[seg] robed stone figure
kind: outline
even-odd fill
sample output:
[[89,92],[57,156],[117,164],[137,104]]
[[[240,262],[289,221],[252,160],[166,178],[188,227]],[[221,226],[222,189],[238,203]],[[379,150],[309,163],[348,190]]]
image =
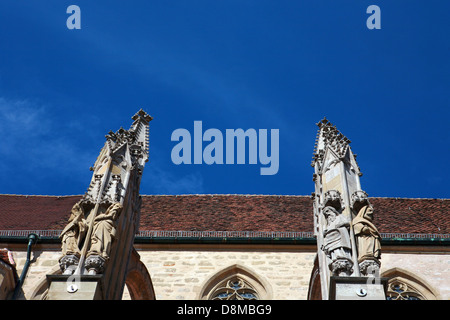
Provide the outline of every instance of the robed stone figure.
[[80,250],[79,246],[85,235],[87,227],[86,226],[86,221],[84,218],[84,210],[79,201],[73,207],[71,211],[71,215],[69,219],[68,223],[61,233],[60,237],[62,245],[62,252],[63,256],[69,255],[80,256]]
[[358,250],[358,262],[360,263],[365,260],[374,260],[378,262],[381,257],[381,237],[377,229],[373,223],[373,207],[370,205],[364,205],[359,211],[357,215],[353,220],[353,228],[356,239]]
[[103,213],[98,215],[94,220],[93,225],[93,229],[91,239],[90,250],[89,248],[88,256],[93,255],[99,256],[106,260],[110,257],[109,256],[111,245],[116,233],[116,221],[120,214],[122,207],[120,203],[114,203]]
[[350,225],[350,221],[337,210],[334,207],[328,206],[324,208],[323,213],[327,221],[327,225],[323,232],[324,238],[322,249],[332,262],[328,265],[335,275],[351,275],[353,263],[351,257],[351,243],[348,229]]
[[77,264],[78,264],[81,254],[80,246],[84,239],[87,229],[87,225],[84,214],[84,210],[80,202],[77,202],[72,208],[68,223],[60,234],[62,255],[59,261],[61,271],[65,274],[72,274],[75,270]]

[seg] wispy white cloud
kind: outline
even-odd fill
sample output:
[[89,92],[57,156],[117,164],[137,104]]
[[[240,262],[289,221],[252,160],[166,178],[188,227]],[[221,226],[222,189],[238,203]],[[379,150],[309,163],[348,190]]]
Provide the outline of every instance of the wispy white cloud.
[[[10,100],[0,97],[0,133],[7,136],[20,134],[25,135],[33,133],[38,135],[48,133],[48,121],[45,116],[45,107],[41,105],[38,105],[28,100]],[[2,139],[6,142],[7,139]]]
[[[76,138],[67,136],[67,132],[61,130],[57,119],[52,118],[51,108],[35,101],[25,99],[17,100],[0,97],[0,142],[0,156],[3,160],[0,164],[1,170],[16,171],[20,177],[28,176],[28,181],[23,180],[22,184],[33,183],[33,178],[41,178],[45,175],[58,175],[62,177],[72,176],[76,180],[85,172],[89,172],[87,164],[93,162],[95,155],[73,143]],[[3,188],[8,192],[4,182]]]
[[[86,132],[89,128],[89,123],[74,119],[70,120],[67,125],[61,125],[61,120],[52,116],[54,108],[29,100],[17,100],[0,97],[0,159],[0,171],[8,172],[7,177],[16,176],[16,190],[22,188],[27,194],[27,185],[35,184],[39,181],[57,179],[65,179],[68,183],[77,184],[75,193],[83,193],[90,179],[92,173],[88,169],[94,162],[102,145],[103,140],[99,143],[80,144],[77,140],[81,135],[90,137],[92,133]],[[152,146],[152,159],[146,166],[145,173],[141,183],[141,192],[149,194],[177,194],[204,193],[203,176],[199,173],[190,173],[178,176],[167,167],[171,163],[164,163],[162,154],[157,146]],[[11,181],[2,181],[0,192],[9,193],[8,186]],[[68,190],[60,190],[58,194],[67,194]],[[79,134],[73,133],[74,127]],[[43,186],[43,190],[47,190],[47,186]],[[99,135],[99,140],[103,139]]]

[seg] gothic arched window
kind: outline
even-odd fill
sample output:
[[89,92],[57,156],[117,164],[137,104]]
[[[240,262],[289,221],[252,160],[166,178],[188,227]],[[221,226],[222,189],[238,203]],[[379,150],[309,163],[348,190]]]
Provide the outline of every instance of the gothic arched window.
[[257,291],[246,281],[241,278],[236,276],[231,279],[223,281],[219,284],[215,290],[210,296],[210,300],[260,300]]
[[388,287],[386,297],[387,300],[424,300],[424,297],[418,292],[413,288],[410,287],[405,283],[396,279],[395,280],[388,283]]
[[271,289],[268,283],[252,271],[240,265],[233,265],[220,271],[207,280],[202,289],[200,295],[200,299],[209,300],[264,300],[271,299]]
[[438,295],[426,282],[410,272],[399,268],[394,268],[385,272],[381,276],[389,278],[388,282],[388,286],[386,294],[386,300],[434,300],[438,299]]

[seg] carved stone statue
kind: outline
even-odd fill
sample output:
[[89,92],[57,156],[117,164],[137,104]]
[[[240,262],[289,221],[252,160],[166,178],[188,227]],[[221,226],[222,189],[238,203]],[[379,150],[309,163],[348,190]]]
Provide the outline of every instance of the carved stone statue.
[[322,249],[331,261],[329,266],[334,275],[351,275],[353,263],[351,257],[351,243],[348,229],[350,225],[350,221],[337,210],[334,207],[328,206],[324,208],[323,213],[327,221],[327,225],[323,232],[324,238]]
[[109,259],[109,256],[112,242],[115,236],[116,230],[116,222],[120,214],[122,207],[120,203],[114,203],[103,213],[98,215],[93,222],[93,230],[92,232],[90,248],[87,254],[87,258],[85,264],[86,269],[88,269],[91,274],[102,273],[105,261]]
[[85,235],[86,231],[86,221],[84,218],[84,210],[80,202],[77,202],[73,207],[71,211],[71,215],[69,219],[68,223],[61,233],[60,237],[62,245],[62,256],[60,260],[60,266],[63,272],[68,274],[73,272],[74,268],[72,267],[78,264],[80,253],[81,255],[79,246]]
[[[358,260],[362,274],[366,275],[371,274],[379,268],[381,255],[381,242],[380,244],[381,237],[377,229],[373,223],[373,207],[370,205],[364,205],[359,211],[357,215],[352,222],[358,250]],[[372,272],[369,271],[370,267]]]

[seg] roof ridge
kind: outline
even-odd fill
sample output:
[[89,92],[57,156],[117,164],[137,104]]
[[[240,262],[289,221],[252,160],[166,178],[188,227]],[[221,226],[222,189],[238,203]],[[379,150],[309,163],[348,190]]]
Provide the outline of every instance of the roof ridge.
[[309,198],[312,196],[308,195],[293,195],[273,194],[176,194],[172,195],[158,194],[149,194],[151,195],[145,194],[141,194],[141,196],[152,197],[158,197],[165,196],[169,197],[170,196],[174,197],[183,196],[241,196],[246,197],[257,196],[278,197],[304,197]]
[[[216,194],[212,193],[213,194],[153,194],[141,194],[141,196],[148,197],[169,197],[171,196],[176,197],[181,196],[185,197],[190,196],[243,196],[247,197],[251,196],[279,197],[298,197],[309,198],[312,196],[308,195],[270,194]],[[33,197],[50,197],[48,198],[54,197],[58,198],[65,197],[81,197],[83,194],[59,195],[52,195],[20,194],[0,194],[0,196],[10,196]],[[410,200],[450,200],[450,198],[419,198],[397,197],[368,196],[369,198],[376,199],[393,199],[397,200],[401,199]]]
[[399,199],[416,200],[450,200],[450,198],[417,198],[399,197],[387,197],[373,196],[369,196],[369,198],[375,199],[373,198],[386,199],[394,199],[398,200]]
[[[292,234],[309,234],[313,235],[314,231],[274,231],[252,230],[139,230],[136,235],[137,237],[154,234],[154,235],[161,234],[173,235],[177,234],[181,236],[201,234],[207,235],[208,234],[215,234],[219,235],[223,234],[232,235],[257,234],[283,234],[287,235]],[[450,233],[436,233],[428,232],[430,233],[410,232],[380,232],[382,238],[407,238],[411,239],[415,238],[419,239],[429,237],[443,238],[450,239]],[[19,229],[21,230],[0,230],[0,237],[25,237],[31,232],[40,234],[40,236],[49,237],[55,236],[61,232],[62,230],[53,229],[43,230],[30,229],[32,230]]]
[[59,197],[57,198],[63,197],[67,197],[82,196],[82,194],[68,195],[41,195],[23,194],[0,194],[0,196],[13,196],[30,197]]

